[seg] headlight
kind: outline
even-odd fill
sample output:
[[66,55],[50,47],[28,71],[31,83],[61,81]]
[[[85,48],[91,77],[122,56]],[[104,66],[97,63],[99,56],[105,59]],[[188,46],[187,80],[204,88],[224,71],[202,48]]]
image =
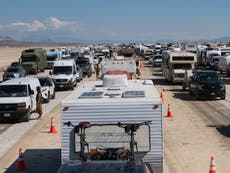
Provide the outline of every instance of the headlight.
[[204,85],[198,85],[198,89],[201,90],[203,90]]
[[19,77],[19,74],[14,74],[15,77]]
[[17,110],[26,110],[27,108],[26,107],[26,103],[24,102],[20,103],[18,103],[17,108]]

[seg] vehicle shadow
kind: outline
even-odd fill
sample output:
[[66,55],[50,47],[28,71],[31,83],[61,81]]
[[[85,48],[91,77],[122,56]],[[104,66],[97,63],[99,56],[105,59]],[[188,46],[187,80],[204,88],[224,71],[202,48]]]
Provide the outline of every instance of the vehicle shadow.
[[170,86],[175,86],[175,84],[169,82],[165,79],[164,78],[160,79],[158,78],[156,79],[149,79],[153,81],[152,82],[155,84],[153,85],[157,85]]
[[212,127],[216,128],[216,129],[219,133],[225,137],[230,138],[230,125],[207,125],[207,127]]
[[[29,149],[25,151],[24,152],[23,157],[26,167],[27,173],[48,173],[57,172],[58,169],[61,165],[61,150],[59,149]],[[12,173],[16,172],[17,164],[18,160],[16,159],[10,166],[8,169],[7,167],[5,173]]]

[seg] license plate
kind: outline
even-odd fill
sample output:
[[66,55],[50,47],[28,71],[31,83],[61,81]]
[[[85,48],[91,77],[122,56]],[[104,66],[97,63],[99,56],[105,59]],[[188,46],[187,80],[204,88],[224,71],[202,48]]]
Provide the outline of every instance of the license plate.
[[59,87],[64,87],[64,85],[59,85]]
[[215,93],[214,92],[209,94],[212,96],[215,96]]
[[4,115],[2,116],[6,117],[10,117],[12,115],[9,113],[4,113]]

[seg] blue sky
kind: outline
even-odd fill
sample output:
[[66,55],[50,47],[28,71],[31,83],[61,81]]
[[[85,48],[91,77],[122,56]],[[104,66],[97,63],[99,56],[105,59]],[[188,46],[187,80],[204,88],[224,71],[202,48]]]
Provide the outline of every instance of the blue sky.
[[211,39],[226,36],[230,36],[230,0],[166,0],[77,0],[16,0],[0,0],[1,4],[0,17],[0,35],[7,35],[20,40],[48,40],[48,39],[61,41],[90,40],[96,41],[101,40],[148,41],[155,41],[164,39],[175,40],[188,40]]

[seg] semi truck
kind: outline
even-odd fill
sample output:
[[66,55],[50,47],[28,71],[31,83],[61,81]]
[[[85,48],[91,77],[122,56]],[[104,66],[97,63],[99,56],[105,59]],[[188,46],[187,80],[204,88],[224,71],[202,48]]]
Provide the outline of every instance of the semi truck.
[[151,80],[127,80],[126,75],[105,75],[102,81],[87,81],[79,86],[75,91],[75,99],[67,100],[62,100],[62,116],[61,159],[62,165],[57,173],[99,173],[110,173],[108,172],[119,173],[121,172],[126,173],[145,173],[150,172],[159,173],[163,173],[163,159],[162,102],[158,93]]
[[47,65],[47,61],[46,50],[45,50],[41,48],[30,48],[32,49],[27,49],[22,51],[20,59],[21,64],[24,68],[28,74],[31,73],[37,74],[39,71],[44,72],[45,69]]

